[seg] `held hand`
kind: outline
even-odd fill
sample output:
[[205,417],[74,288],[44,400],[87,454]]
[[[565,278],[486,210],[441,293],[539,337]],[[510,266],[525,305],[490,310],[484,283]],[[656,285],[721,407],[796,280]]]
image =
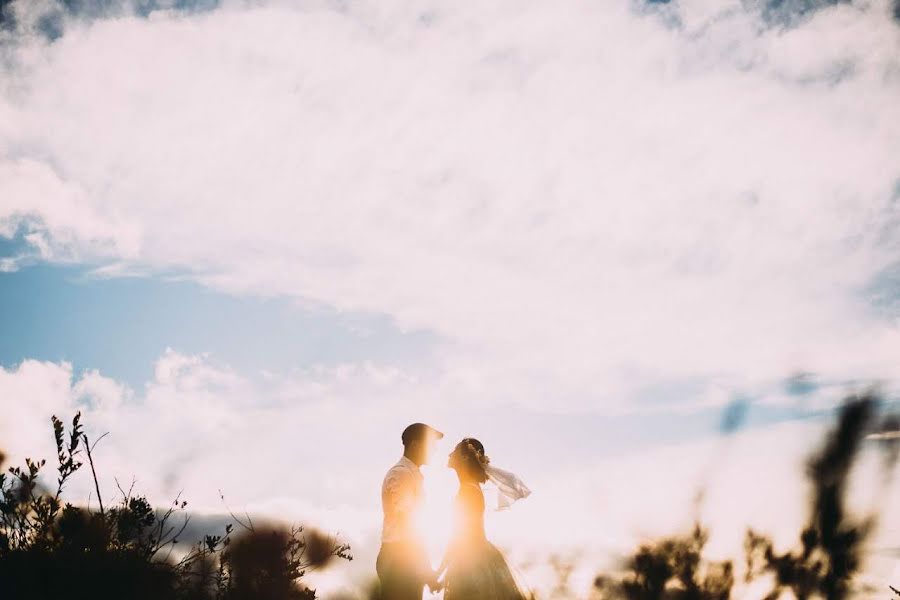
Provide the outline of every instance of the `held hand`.
[[429,577],[426,582],[429,589],[432,594],[439,592],[443,587],[443,583],[439,579],[441,573],[438,571],[432,571]]

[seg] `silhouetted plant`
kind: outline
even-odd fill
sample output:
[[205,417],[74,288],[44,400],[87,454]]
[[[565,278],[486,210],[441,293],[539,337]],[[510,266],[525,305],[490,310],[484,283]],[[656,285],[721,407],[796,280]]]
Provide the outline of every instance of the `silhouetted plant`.
[[[875,526],[875,514],[855,519],[846,514],[845,492],[852,467],[876,416],[877,400],[873,394],[847,399],[840,411],[837,424],[827,437],[823,446],[808,462],[807,474],[812,484],[810,519],[799,535],[799,548],[782,554],[777,553],[770,538],[750,529],[745,536],[746,581],[750,582],[763,575],[772,575],[773,585],[765,600],[774,600],[788,590],[799,600],[816,597],[832,600],[842,600],[850,596],[852,579],[861,567],[863,545]],[[655,600],[663,598],[728,599],[734,584],[732,562],[704,562],[702,551],[707,539],[706,531],[697,524],[690,536],[668,538],[643,545],[627,563],[627,573],[623,576],[600,575],[595,579],[594,589],[603,598],[626,598],[630,600]],[[898,445],[892,435],[889,443],[884,444],[886,472],[890,472],[898,456]],[[896,417],[889,417],[881,426],[886,431],[895,432],[898,424]]]
[[[177,561],[171,556],[188,523],[187,502],[178,498],[161,514],[145,497],[120,488],[121,500],[109,509],[104,507],[92,454],[101,437],[92,445],[81,429],[80,413],[74,417],[68,437],[60,420],[52,417],[58,462],[56,491],[41,490],[39,475],[46,462],[26,459],[24,468],[15,466],[0,475],[0,596],[14,598],[96,600],[129,598],[136,600],[307,600],[315,598],[315,592],[304,587],[300,581],[309,569],[324,566],[334,557],[351,560],[348,545],[301,527],[256,531],[250,521],[232,544],[233,525],[227,525],[223,535],[209,535],[189,548]],[[72,475],[80,469],[82,449],[88,458],[98,497],[99,511],[62,503],[62,491]],[[184,515],[180,524],[174,523],[176,513]]]
[[601,576],[596,579],[594,587],[604,598],[624,598],[630,600],[659,600],[664,598],[675,600],[728,600],[734,583],[733,568],[731,561],[717,562],[705,560],[702,553],[708,538],[707,531],[697,523],[689,535],[672,537],[642,545],[627,563],[627,574],[619,579]]
[[864,541],[874,528],[875,516],[871,515],[857,520],[847,515],[845,503],[845,492],[851,468],[875,416],[876,400],[872,395],[848,399],[842,408],[836,427],[828,436],[822,449],[809,460],[807,472],[813,486],[810,521],[799,535],[800,548],[778,555],[770,538],[749,530],[745,540],[748,581],[766,572],[774,576],[774,586],[768,598],[776,598],[786,589],[790,589],[798,600],[819,596],[831,600],[840,600],[849,596],[852,577],[860,568]]

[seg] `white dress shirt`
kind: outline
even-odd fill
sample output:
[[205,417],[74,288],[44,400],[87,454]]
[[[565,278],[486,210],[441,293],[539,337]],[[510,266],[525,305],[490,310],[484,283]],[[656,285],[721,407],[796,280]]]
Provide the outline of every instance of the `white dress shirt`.
[[382,543],[404,542],[415,538],[415,518],[421,506],[424,497],[423,490],[423,477],[417,465],[404,456],[392,467],[388,471],[383,481],[382,492],[382,503],[384,516],[382,538]]

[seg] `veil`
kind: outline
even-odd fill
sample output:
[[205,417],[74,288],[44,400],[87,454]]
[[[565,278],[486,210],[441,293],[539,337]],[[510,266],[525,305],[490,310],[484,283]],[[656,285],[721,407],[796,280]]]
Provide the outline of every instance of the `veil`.
[[515,502],[521,499],[527,498],[532,492],[519,477],[513,473],[496,467],[488,463],[484,468],[489,481],[497,488],[498,494],[498,501],[497,510],[503,510],[508,508]]

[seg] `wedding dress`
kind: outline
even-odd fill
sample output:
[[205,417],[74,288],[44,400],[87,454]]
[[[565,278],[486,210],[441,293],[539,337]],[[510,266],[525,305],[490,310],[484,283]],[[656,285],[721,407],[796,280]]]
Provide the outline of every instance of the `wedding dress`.
[[[487,540],[484,528],[485,499],[481,487],[475,483],[466,483],[461,485],[455,501],[455,520],[454,539],[449,550],[444,600],[527,600],[533,597],[517,580],[501,552]],[[509,505],[509,495],[504,501],[504,489],[498,484],[501,508]],[[526,496],[529,491],[525,488],[512,494],[513,499]]]

